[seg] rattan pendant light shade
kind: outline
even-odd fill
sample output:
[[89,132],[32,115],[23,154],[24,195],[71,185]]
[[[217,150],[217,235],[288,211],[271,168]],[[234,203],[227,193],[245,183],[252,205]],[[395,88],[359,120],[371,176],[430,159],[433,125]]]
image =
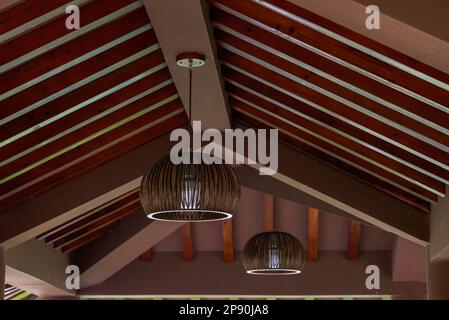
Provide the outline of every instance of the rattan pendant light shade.
[[297,274],[301,272],[304,265],[305,258],[303,246],[299,240],[290,234],[282,232],[272,231],[260,233],[254,236],[246,243],[243,253],[243,264],[247,273],[259,275],[286,275]]
[[187,221],[196,222],[226,219],[232,217],[236,209],[240,196],[240,187],[238,179],[231,166],[224,164],[173,164],[167,156],[159,161],[144,175],[141,183],[140,196],[142,206],[148,217],[157,220],[181,222]]
[[[143,176],[140,189],[140,198],[143,209],[149,218],[157,220],[177,222],[197,222],[219,220],[231,218],[235,211],[240,197],[240,185],[237,177],[232,167],[226,164],[193,164],[193,154],[189,153],[190,163],[173,164],[169,157],[162,158],[149,170]],[[192,68],[204,66],[205,60],[203,55],[196,53],[187,53],[177,56],[177,65],[188,68],[189,72],[189,118],[192,122],[192,107],[191,103],[192,93]]]

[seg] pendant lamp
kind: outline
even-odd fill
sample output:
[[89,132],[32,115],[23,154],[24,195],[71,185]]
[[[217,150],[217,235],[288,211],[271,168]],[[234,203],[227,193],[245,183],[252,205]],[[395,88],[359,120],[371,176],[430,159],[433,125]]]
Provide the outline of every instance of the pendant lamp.
[[247,273],[257,275],[289,275],[301,273],[305,260],[305,256],[303,247],[300,241],[295,237],[288,233],[271,230],[257,234],[251,238],[246,244],[243,251],[243,264]]
[[[240,196],[240,185],[237,177],[232,167],[226,164],[206,164],[202,162],[198,164],[187,163],[173,164],[169,157],[164,157],[145,173],[142,179],[140,190],[140,198],[143,209],[149,218],[156,220],[176,222],[201,222],[227,219],[232,217],[236,209]],[[192,69],[205,64],[205,59],[203,55],[195,53],[188,53],[177,56],[177,65],[188,68],[189,76],[189,118],[192,122],[191,110],[192,80]]]

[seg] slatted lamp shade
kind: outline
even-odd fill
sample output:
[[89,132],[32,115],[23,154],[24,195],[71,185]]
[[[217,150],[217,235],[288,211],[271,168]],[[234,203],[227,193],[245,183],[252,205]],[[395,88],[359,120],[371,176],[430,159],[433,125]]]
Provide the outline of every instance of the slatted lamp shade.
[[234,170],[227,164],[173,164],[168,156],[157,162],[144,176],[141,183],[140,196],[143,209],[149,218],[165,221],[194,222],[221,220],[231,218],[235,211],[240,197],[240,185]]
[[299,240],[290,234],[283,232],[272,231],[260,233],[254,236],[246,243],[243,253],[243,264],[247,273],[258,275],[286,275],[297,274],[301,272],[304,265],[305,258],[303,246]]

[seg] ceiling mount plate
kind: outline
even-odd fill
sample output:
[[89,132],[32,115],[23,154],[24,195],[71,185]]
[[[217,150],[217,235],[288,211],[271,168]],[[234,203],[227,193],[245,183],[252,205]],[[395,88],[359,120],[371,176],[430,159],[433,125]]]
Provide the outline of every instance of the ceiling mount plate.
[[180,54],[176,57],[177,65],[183,67],[193,67],[191,68],[199,67],[203,66],[205,63],[205,57],[203,54],[190,52],[186,53]]

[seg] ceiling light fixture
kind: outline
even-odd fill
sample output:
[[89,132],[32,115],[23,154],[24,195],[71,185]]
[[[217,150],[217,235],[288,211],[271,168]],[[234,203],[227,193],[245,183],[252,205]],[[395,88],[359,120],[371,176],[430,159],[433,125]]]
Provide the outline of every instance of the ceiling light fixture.
[[[140,197],[143,209],[149,218],[156,220],[176,222],[202,222],[228,219],[232,217],[236,209],[240,196],[240,185],[234,170],[228,164],[192,164],[193,153],[190,152],[190,163],[173,164],[169,157],[165,157],[160,160],[143,176],[140,189]],[[192,126],[192,69],[205,65],[205,57],[197,53],[187,53],[177,56],[177,66],[188,68],[189,74],[189,118]]]

